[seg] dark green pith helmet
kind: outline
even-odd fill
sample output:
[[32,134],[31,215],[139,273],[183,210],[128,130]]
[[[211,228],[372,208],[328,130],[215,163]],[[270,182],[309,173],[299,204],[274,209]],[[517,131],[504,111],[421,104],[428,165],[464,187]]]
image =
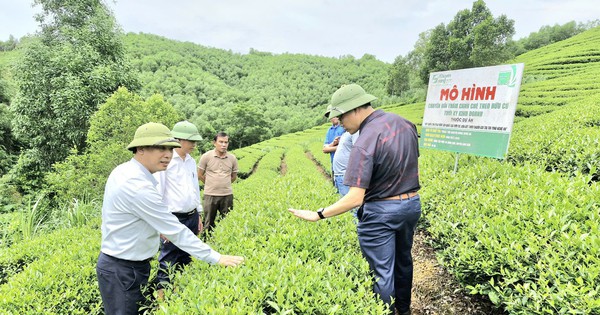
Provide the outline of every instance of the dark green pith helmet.
[[356,108],[371,102],[377,99],[375,96],[366,93],[364,89],[357,84],[348,84],[350,85],[345,85],[338,89],[332,96],[330,104],[325,115],[329,118],[337,117]]
[[197,127],[193,123],[186,121],[182,121],[175,124],[173,128],[172,133],[173,137],[180,139],[191,141],[201,141],[202,139],[199,133]]
[[329,119],[329,115],[331,110],[331,105],[330,103],[327,107],[326,111],[324,115],[325,117]]
[[177,147],[181,147],[180,143],[173,137],[169,128],[162,124],[158,123],[153,123],[151,122],[138,127],[135,133],[134,138],[131,143],[127,147],[127,149],[131,150],[134,148],[145,146],[158,146]]

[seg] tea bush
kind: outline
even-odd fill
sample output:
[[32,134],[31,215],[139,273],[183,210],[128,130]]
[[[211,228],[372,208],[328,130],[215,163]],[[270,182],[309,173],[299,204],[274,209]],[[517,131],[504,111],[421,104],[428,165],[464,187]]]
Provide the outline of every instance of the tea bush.
[[[571,178],[559,173],[550,173],[530,164],[516,166],[492,160],[481,159],[464,167],[456,175],[449,171],[448,162],[445,169],[440,170],[437,154],[427,154],[424,163],[426,173],[423,192],[423,209],[429,225],[428,229],[435,241],[440,259],[462,282],[469,285],[472,293],[487,294],[494,303],[500,304],[512,314],[567,314],[575,310],[587,314],[600,312],[598,296],[600,268],[600,202],[596,199],[600,194],[600,184],[589,184],[589,177],[582,176]],[[428,167],[434,167],[439,171],[433,172]]]

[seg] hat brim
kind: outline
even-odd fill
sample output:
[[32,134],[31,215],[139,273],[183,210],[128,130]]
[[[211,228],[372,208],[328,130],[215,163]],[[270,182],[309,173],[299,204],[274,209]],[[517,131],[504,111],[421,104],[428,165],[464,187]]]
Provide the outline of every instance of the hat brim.
[[137,147],[148,146],[159,146],[174,147],[178,148],[182,145],[174,138],[166,138],[163,136],[159,137],[150,137],[135,139],[126,147],[130,150]]
[[183,133],[173,132],[172,133],[172,134],[174,138],[186,140],[191,141],[200,141],[204,139],[198,134],[194,134],[192,135]]
[[330,119],[336,117],[338,117],[345,113],[350,111],[356,108],[371,102],[378,98],[370,94],[364,94],[360,96],[343,102],[335,106],[332,104],[330,105],[331,107],[328,112],[325,113],[326,117]]

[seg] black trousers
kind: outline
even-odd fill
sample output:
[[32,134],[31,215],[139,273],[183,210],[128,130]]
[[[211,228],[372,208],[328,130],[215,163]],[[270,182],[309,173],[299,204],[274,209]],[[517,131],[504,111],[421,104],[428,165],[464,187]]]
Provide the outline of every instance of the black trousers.
[[150,272],[150,260],[140,261],[129,261],[113,257],[100,252],[96,269],[99,287],[104,307],[104,311],[106,315],[135,315],[140,314],[140,306],[146,302],[146,299],[142,293],[142,287],[148,283]]
[[204,195],[203,207],[204,209],[204,228],[208,233],[215,227],[215,221],[218,211],[222,217],[225,217],[229,211],[233,210],[233,195],[222,196],[218,196]]
[[[191,256],[186,252],[182,250],[172,243],[161,239],[161,250],[159,256],[159,269],[157,273],[157,282],[158,288],[162,288],[164,286],[160,283],[170,283],[171,281],[169,274],[169,270],[173,268],[179,270],[192,261]],[[198,212],[195,210],[187,214],[174,214],[182,224],[183,224],[195,234],[198,234],[199,217]]]

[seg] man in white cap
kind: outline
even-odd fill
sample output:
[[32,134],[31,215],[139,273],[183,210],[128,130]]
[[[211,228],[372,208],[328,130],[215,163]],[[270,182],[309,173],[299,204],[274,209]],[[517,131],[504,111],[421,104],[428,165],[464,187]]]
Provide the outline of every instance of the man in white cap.
[[152,174],[166,169],[173,155],[173,148],[181,147],[180,143],[173,137],[168,127],[157,123],[147,123],[137,128],[133,141],[126,147],[135,154],[131,160],[116,167],[111,173],[106,183],[102,209],[102,236],[101,249],[96,269],[99,287],[104,306],[105,314],[138,314],[140,305],[146,301],[141,288],[147,284],[150,273],[150,260],[158,251],[160,234],[180,248],[198,259],[214,264],[226,266],[237,266],[243,262],[243,257],[237,256],[222,255],[212,249],[173,216],[156,188],[157,183]]

